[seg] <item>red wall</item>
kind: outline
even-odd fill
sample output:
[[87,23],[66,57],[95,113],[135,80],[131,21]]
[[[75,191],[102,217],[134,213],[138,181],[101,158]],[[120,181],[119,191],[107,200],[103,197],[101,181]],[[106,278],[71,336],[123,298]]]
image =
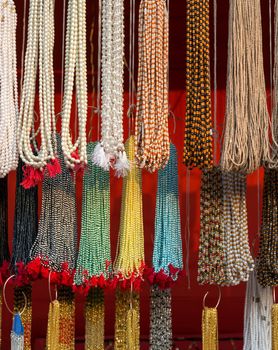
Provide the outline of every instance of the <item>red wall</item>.
[[[184,240],[184,255],[186,259],[185,239],[186,233],[185,224],[188,212],[190,225],[190,246],[188,251],[190,282],[190,289],[188,284],[189,276],[181,280],[173,289],[173,325],[174,337],[200,337],[202,298],[207,289],[211,291],[207,301],[214,303],[218,292],[216,287],[200,287],[196,282],[199,230],[199,200],[200,172],[196,170],[191,171],[187,177],[185,166],[181,162],[182,158],[185,106],[185,25],[186,1],[176,0],[170,2],[170,92],[169,99],[171,108],[176,118],[176,133],[173,135],[173,120],[169,121],[172,140],[179,149],[179,181],[182,224],[182,233]],[[222,288],[222,298],[219,308],[219,331],[221,337],[242,337],[244,297],[245,284],[236,287]],[[217,84],[218,128],[221,132],[225,110],[225,89],[227,53],[228,0],[218,0],[217,51],[217,69],[218,79]],[[154,230],[154,221],[156,182],[156,174],[152,175],[144,171],[143,178],[144,220],[146,260],[149,265],[151,261]],[[32,335],[33,339],[45,337],[49,298],[46,282],[41,281],[34,284],[33,291],[33,320]],[[262,196],[262,171],[248,176],[248,202],[250,242],[258,231],[258,203],[260,208]],[[60,110],[61,44],[63,1],[56,1],[56,25],[57,37],[55,49],[56,104],[57,114]],[[119,224],[121,196],[121,181],[112,176],[111,187],[111,235],[113,254],[114,256]],[[269,71],[268,0],[262,0],[264,49],[266,78],[266,83],[269,88]],[[148,296],[149,290],[146,286],[142,292],[142,300],[141,329],[143,337],[148,337],[149,321],[149,305]],[[113,337],[114,311],[114,299],[112,293],[107,292],[106,333],[108,337]],[[15,173],[9,175],[9,236],[11,244],[14,209]],[[22,45],[23,1],[17,0],[18,24],[18,64],[20,73],[20,61]],[[11,325],[11,317],[4,308],[3,319],[3,349],[9,349],[9,332]],[[84,327],[82,306],[84,300],[77,298],[77,312],[76,333],[78,337],[84,336]],[[88,7],[88,28],[95,14],[97,22],[97,16],[94,7],[97,2],[91,0],[86,2]],[[77,202],[79,210],[79,225],[80,223],[81,193],[81,180],[77,182]],[[8,291],[10,303],[12,303],[12,290],[10,286]],[[96,139],[96,119],[94,123],[93,139]],[[90,106],[92,92],[89,74]],[[186,199],[188,195],[190,200],[190,206],[186,208]],[[187,183],[190,178],[190,190],[186,193]],[[128,90],[124,98],[128,102]],[[127,19],[129,13],[128,8],[126,13]],[[125,110],[129,106],[125,102]],[[95,33],[95,40],[97,33],[97,27]],[[127,7],[130,1],[126,1]]]

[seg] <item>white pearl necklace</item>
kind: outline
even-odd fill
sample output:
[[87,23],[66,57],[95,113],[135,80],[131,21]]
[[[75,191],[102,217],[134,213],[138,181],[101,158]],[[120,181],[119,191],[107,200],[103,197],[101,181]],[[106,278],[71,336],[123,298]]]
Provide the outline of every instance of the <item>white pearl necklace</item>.
[[13,0],[0,0],[0,84],[0,166],[0,178],[4,177],[12,170],[16,169],[18,161],[16,122],[18,118],[18,97],[16,51],[16,35],[17,17],[15,5]]
[[[78,166],[87,164],[86,137],[87,107],[87,78],[86,55],[86,0],[68,0],[67,26],[66,37],[65,62],[65,77],[63,103],[62,118],[62,148],[66,165],[72,169]],[[74,72],[76,72],[76,87],[78,118],[78,125],[79,135],[74,144],[72,141],[70,131],[70,121],[74,79]],[[78,157],[73,154],[77,151],[78,147]]]
[[124,55],[124,4],[123,0],[102,0],[101,9],[102,7],[102,100],[102,109],[101,114],[102,118],[101,133],[101,143],[96,146],[93,155],[93,163],[102,167],[106,170],[111,166],[116,169],[116,176],[125,176],[129,169],[129,165],[124,148],[123,141],[123,95]]
[[[29,10],[28,30],[27,43],[25,58],[24,81],[22,91],[19,122],[18,125],[18,136],[19,140],[18,144],[20,156],[24,163],[34,168],[43,171],[48,162],[55,159],[56,155],[55,119],[54,100],[54,83],[53,60],[54,36],[54,0],[31,0]],[[37,69],[39,65],[39,97],[40,125],[38,131],[34,133],[34,108],[36,88]],[[41,143],[39,149],[35,139],[38,134],[40,134]]]

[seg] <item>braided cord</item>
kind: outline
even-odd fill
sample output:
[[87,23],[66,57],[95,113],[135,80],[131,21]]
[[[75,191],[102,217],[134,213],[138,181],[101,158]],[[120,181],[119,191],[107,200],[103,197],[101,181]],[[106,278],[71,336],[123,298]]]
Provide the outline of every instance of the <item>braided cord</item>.
[[186,70],[186,125],[184,141],[184,163],[190,167],[198,167],[202,169],[211,167],[213,162],[212,141],[212,136],[211,132],[212,128],[211,103],[210,72],[209,50],[210,46],[209,33],[209,0],[187,0],[187,48],[186,61],[187,65]]
[[74,269],[76,262],[77,240],[76,206],[75,199],[75,188],[72,177],[63,160],[61,146],[61,138],[57,135],[57,141],[58,153],[61,157],[61,165],[62,173],[53,178],[45,177],[43,182],[42,195],[42,205],[38,231],[38,234],[30,253],[31,259],[40,258],[42,262],[47,262],[51,268],[57,271],[61,271],[63,263],[67,263],[70,269]]
[[141,275],[144,262],[144,240],[143,221],[142,198],[142,187],[141,170],[136,167],[135,164],[134,154],[135,148],[134,136],[131,136],[127,141],[125,145],[127,155],[131,165],[131,169],[128,175],[124,178],[123,183],[122,196],[121,217],[119,233],[117,254],[114,266],[115,273],[124,277],[129,277],[132,275]]
[[156,200],[155,233],[153,257],[153,266],[156,273],[162,270],[170,276],[169,265],[179,269],[183,268],[182,248],[181,231],[178,186],[178,175],[177,152],[175,147],[172,143],[170,146],[170,157],[168,162],[164,169],[160,169],[158,173],[158,186]]
[[[111,261],[110,248],[110,174],[92,163],[92,160],[89,159],[87,168],[84,174],[83,183],[81,236],[75,279],[75,284],[82,284],[85,278],[90,278],[94,276],[104,275],[106,279],[108,276],[107,263]],[[89,143],[87,146],[87,154],[92,153],[97,143]]]
[[168,22],[168,15],[165,0],[142,0],[140,4],[139,15],[139,36],[138,40],[139,50],[138,84],[137,107],[137,111],[135,123],[136,153],[136,161],[141,167],[145,167],[148,171],[153,172],[165,166],[168,161],[170,149],[170,145],[168,127],[168,37],[169,33]]

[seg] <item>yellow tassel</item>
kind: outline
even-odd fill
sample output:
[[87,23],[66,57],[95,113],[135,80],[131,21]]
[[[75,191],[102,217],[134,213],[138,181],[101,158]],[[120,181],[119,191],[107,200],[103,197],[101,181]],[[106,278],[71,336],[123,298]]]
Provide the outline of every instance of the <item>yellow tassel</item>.
[[91,289],[87,297],[86,302],[85,316],[86,320],[85,331],[85,350],[104,350],[104,291],[100,288]]
[[127,317],[127,346],[129,350],[139,350],[140,348],[140,329],[139,318],[139,314],[137,309],[132,308],[128,310]]
[[205,350],[218,350],[218,324],[217,309],[215,308],[210,308],[206,307],[203,309],[202,320],[202,349]]
[[59,328],[60,308],[59,302],[58,300],[54,300],[54,301],[50,303],[49,308],[48,321],[47,332],[46,349],[49,350],[54,350],[59,349]]
[[272,309],[272,350],[278,350],[278,304],[273,304]]
[[60,287],[58,290],[58,298],[60,305],[59,331],[59,347],[57,350],[75,350],[75,308],[74,295],[70,287]]

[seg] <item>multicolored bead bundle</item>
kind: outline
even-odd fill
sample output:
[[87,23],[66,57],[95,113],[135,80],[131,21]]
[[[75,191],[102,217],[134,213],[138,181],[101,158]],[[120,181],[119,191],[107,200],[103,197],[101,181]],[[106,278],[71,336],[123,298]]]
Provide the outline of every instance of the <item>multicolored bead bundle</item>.
[[210,69],[210,65],[209,50],[210,46],[209,33],[209,0],[190,0],[186,2],[187,10],[187,30],[186,75],[186,124],[184,142],[184,164],[190,168],[195,167],[202,169],[210,168],[212,165],[213,152],[212,151],[212,129],[211,106]]
[[139,166],[153,172],[164,167],[167,163],[169,158],[170,148],[168,125],[168,30],[168,11],[165,0],[141,0],[139,12],[139,34],[138,43],[139,60],[137,90],[137,108],[135,126],[135,143],[136,161]]

